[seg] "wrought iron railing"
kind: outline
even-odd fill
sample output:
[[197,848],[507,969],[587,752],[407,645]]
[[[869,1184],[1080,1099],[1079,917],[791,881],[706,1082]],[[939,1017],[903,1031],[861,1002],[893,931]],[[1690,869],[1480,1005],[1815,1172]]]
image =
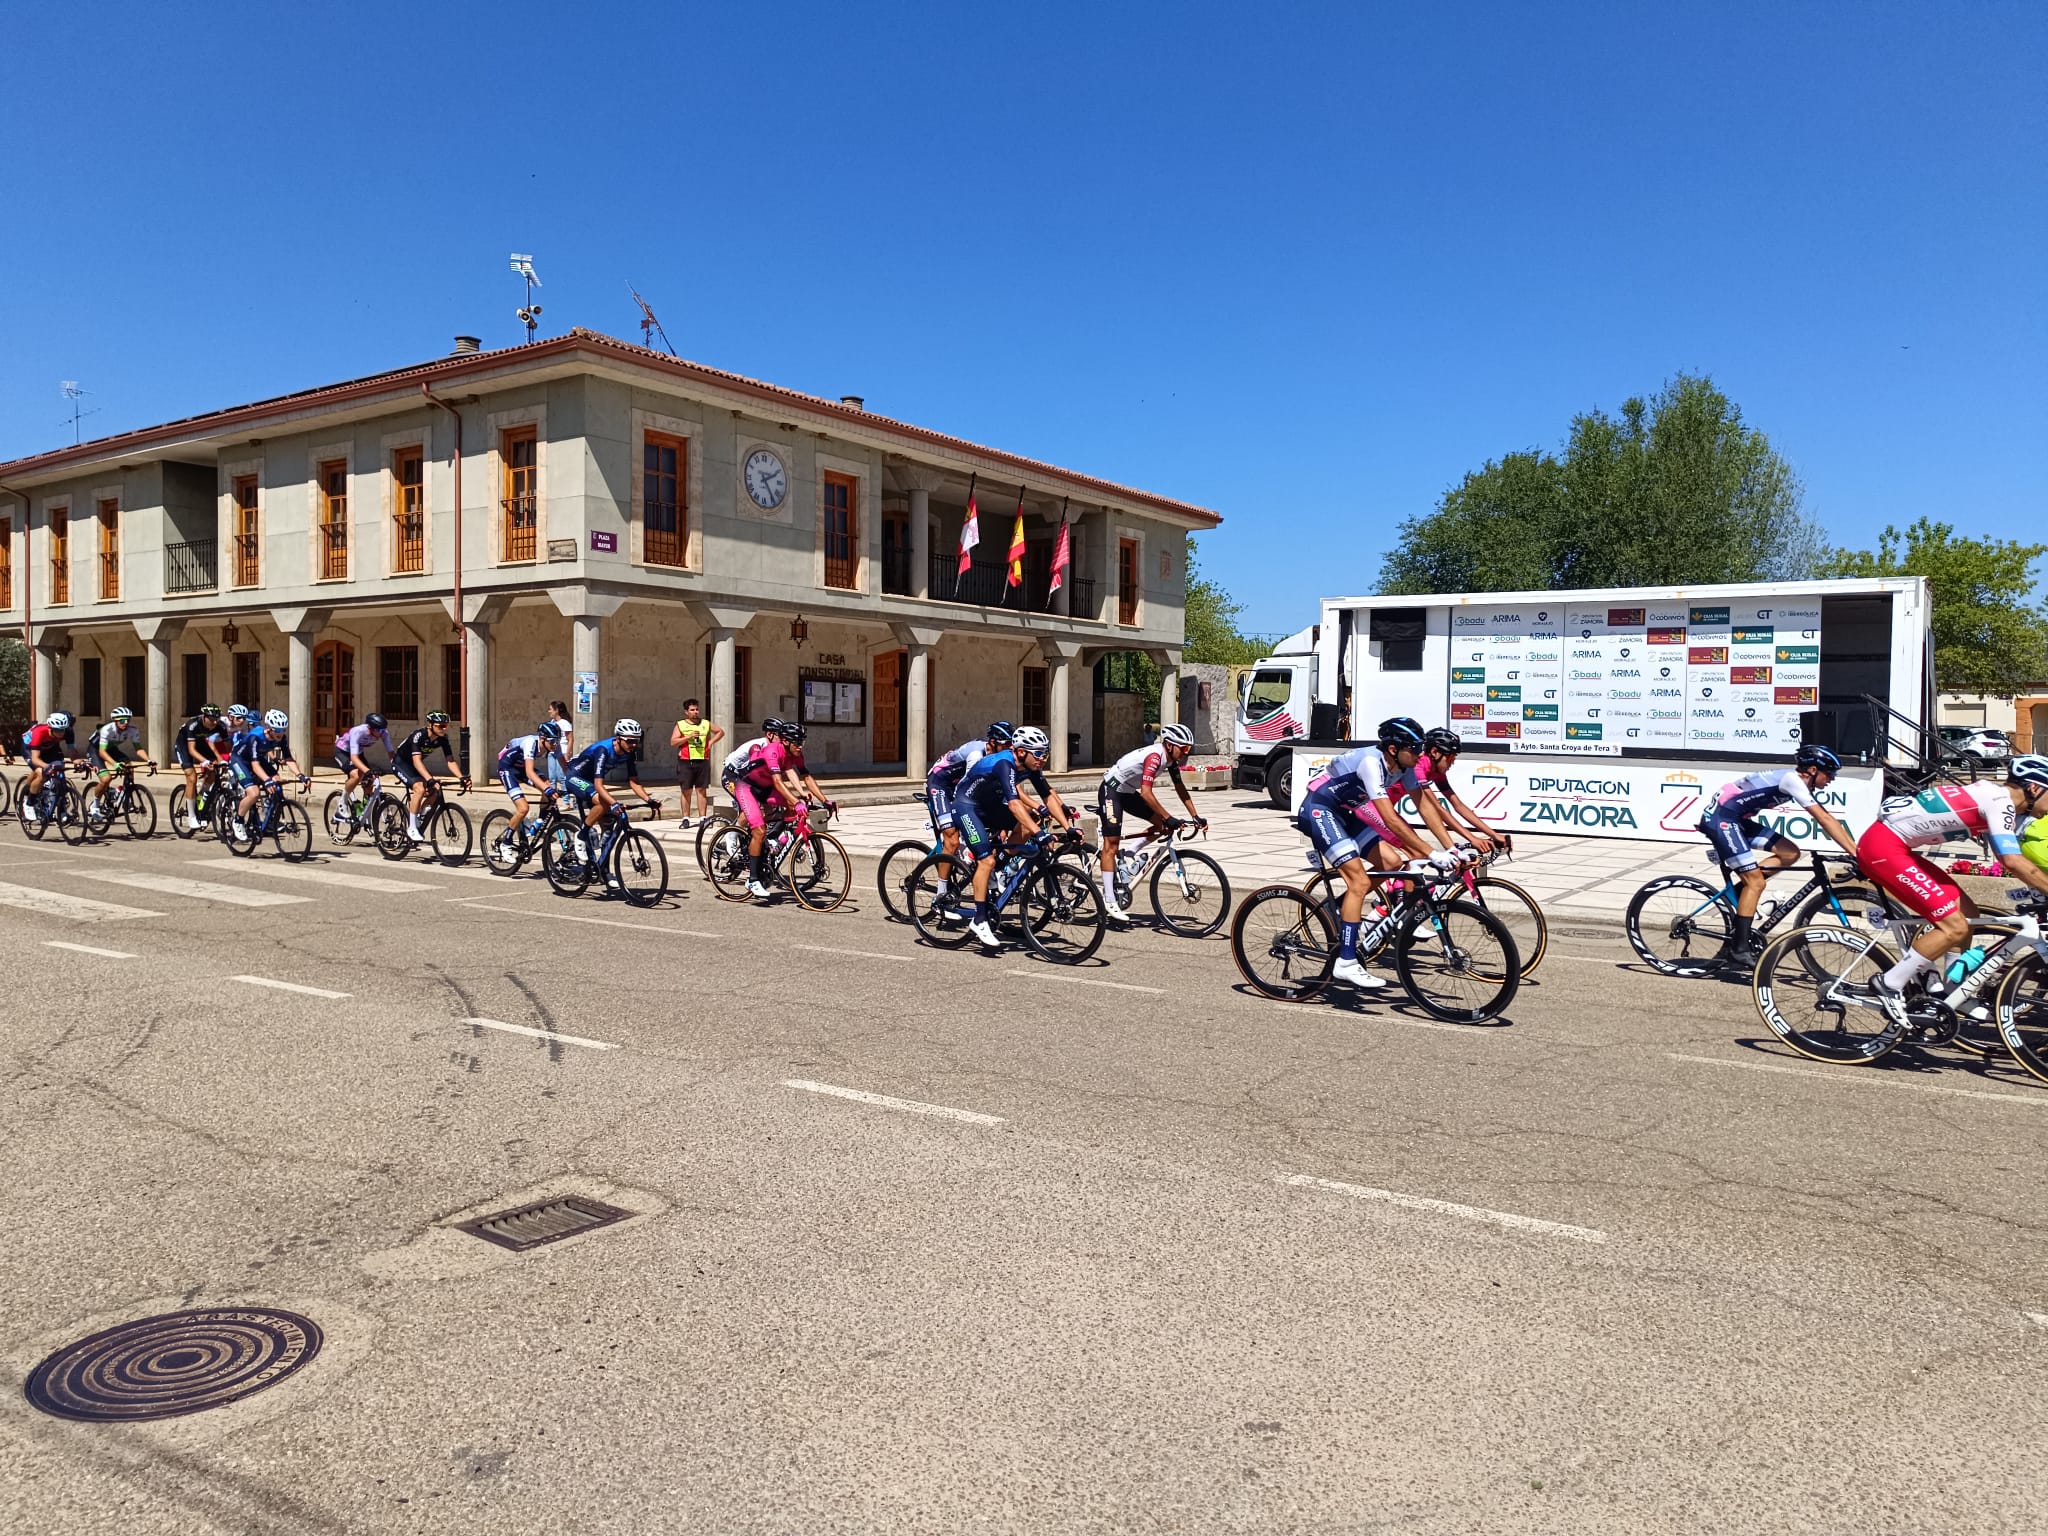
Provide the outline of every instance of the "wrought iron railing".
[[68,557],[53,557],[51,569],[51,600],[53,604],[69,603],[69,580]]
[[911,551],[906,548],[884,548],[882,560],[883,592],[888,595],[915,596],[912,580],[913,565]]
[[252,587],[260,584],[261,569],[259,536],[251,531],[235,535],[234,539],[235,583],[236,587]]
[[504,525],[503,560],[507,562],[533,561],[536,557],[537,519],[537,498],[532,495],[507,497],[503,501]]
[[643,533],[643,558],[646,563],[679,567],[685,564],[685,542],[681,512],[677,503],[651,502],[646,504]]
[[117,600],[120,595],[120,572],[119,555],[117,550],[101,550],[99,558],[99,595],[102,600]]
[[217,540],[207,539],[165,545],[164,551],[164,591],[168,596],[213,591],[217,585]]
[[416,511],[399,515],[396,529],[395,574],[421,573],[424,568],[424,531],[422,514]]
[[[1059,610],[1059,594],[1046,590],[1046,578],[1026,567],[1026,579],[1020,588],[1009,587],[1007,562],[975,562],[963,576],[959,571],[957,554],[934,551],[929,564],[930,593],[932,600],[1008,608],[1018,612],[1052,613]],[[1065,584],[1071,590],[1069,611],[1072,616],[1092,620],[1098,616],[1094,580],[1070,577]],[[885,592],[900,590],[885,586]]]
[[342,522],[328,522],[320,527],[322,547],[321,579],[345,579],[348,574],[348,525]]

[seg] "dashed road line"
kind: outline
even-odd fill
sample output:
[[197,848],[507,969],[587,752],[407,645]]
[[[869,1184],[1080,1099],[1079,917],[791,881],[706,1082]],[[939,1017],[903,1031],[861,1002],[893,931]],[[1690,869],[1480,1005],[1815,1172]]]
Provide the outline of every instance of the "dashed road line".
[[1150,986],[1109,981],[1069,975],[1059,971],[1044,969],[1009,968],[1002,974],[1033,979],[1046,979],[1084,985],[1158,995],[1165,995],[1166,989]]
[[1870,1069],[1846,1066],[1840,1070],[1810,1069],[1759,1062],[1737,1061],[1667,1052],[1668,1059],[1696,1064],[1810,1078],[1842,1084],[1861,1084],[1902,1090],[1994,1101],[2033,1107],[2048,1107],[2048,1094],[2035,1096],[1893,1081],[1873,1073]]
[[46,940],[45,946],[68,951],[108,958],[124,960],[138,958],[137,954],[62,941]]
[[466,901],[473,909],[505,913],[527,917],[620,928],[644,934],[659,936],[679,936],[715,939],[731,937],[709,932],[683,929],[645,923],[627,922],[552,912],[538,912],[474,901]]
[[260,987],[285,991],[331,1000],[348,999],[350,993],[251,975],[238,975],[228,978],[234,981]]
[[2048,1313],[2044,1313],[2029,1311],[2023,1311],[2022,1316],[2034,1324],[2044,1329],[2048,1329]]
[[0,904],[48,916],[83,922],[100,922],[129,919],[160,917],[162,913],[9,883],[0,883]]
[[444,888],[416,881],[395,880],[384,877],[355,874],[314,865],[300,866],[267,861],[260,864],[248,860],[226,859],[189,860],[194,867],[236,871],[251,875],[324,884],[338,888],[380,893],[433,892]]
[[468,1017],[460,1020],[462,1024],[599,1050],[618,1050],[619,1045],[588,1038],[478,1017]]
[[1411,1209],[1489,1223],[1515,1229],[1591,1243],[1606,1243],[1608,1234],[1597,1230],[1533,1217],[1299,1174],[1278,1175],[1278,1182],[1293,1187],[1312,1188]]
[[249,908],[308,903],[313,898],[224,885],[172,876],[119,871],[79,870],[74,873],[79,877],[190,899],[204,900]]
[[795,944],[787,946],[795,950],[903,963],[919,963],[922,957],[883,953],[808,944]]
[[948,1118],[984,1126],[995,1126],[1007,1123],[1004,1118],[979,1112],[909,1100],[807,1080],[785,1080],[783,1086],[798,1090],[847,1099],[924,1116]]

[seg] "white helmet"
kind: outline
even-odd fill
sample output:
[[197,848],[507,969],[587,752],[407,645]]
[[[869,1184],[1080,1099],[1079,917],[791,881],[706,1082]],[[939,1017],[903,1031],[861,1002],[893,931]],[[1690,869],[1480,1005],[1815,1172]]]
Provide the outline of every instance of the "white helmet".
[[281,731],[287,729],[289,725],[289,718],[285,711],[272,709],[265,712],[263,719],[263,724],[267,729]]
[[251,716],[251,712],[246,705],[236,703],[229,706],[225,713],[229,718],[239,720],[248,720]]
[[71,715],[61,711],[54,711],[48,718],[47,723],[51,729],[59,731],[69,729],[73,723]]
[[1187,747],[1191,748],[1194,744],[1193,732],[1186,726],[1179,723],[1168,723],[1160,729],[1158,740],[1161,744]]
[[116,722],[127,722],[134,718],[132,710],[125,706],[116,706],[110,711],[109,720]]
[[644,735],[640,721],[629,717],[618,719],[615,725],[613,736],[638,739]]
[[1049,755],[1050,740],[1046,732],[1038,727],[1026,726],[1016,731],[1012,744],[1014,749],[1040,756]]

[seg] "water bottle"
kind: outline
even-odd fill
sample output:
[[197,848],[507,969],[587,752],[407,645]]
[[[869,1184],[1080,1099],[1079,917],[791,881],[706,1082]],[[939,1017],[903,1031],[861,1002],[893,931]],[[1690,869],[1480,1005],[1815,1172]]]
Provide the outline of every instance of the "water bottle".
[[1982,965],[1986,957],[1986,950],[1974,944],[1962,952],[1959,959],[1948,967],[1945,976],[1947,984],[1952,987],[1961,983]]

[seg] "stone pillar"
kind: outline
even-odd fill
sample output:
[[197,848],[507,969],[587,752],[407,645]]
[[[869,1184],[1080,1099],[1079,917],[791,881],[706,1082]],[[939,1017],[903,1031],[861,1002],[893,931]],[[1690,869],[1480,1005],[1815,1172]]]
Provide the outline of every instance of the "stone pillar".
[[[615,702],[607,699],[602,673],[600,640],[602,621],[616,613],[625,601],[625,596],[578,585],[551,588],[548,594],[560,612],[571,620],[571,675],[568,695],[575,750],[579,752],[606,733],[616,716]],[[592,685],[588,690],[576,686],[584,674],[588,674]]]
[[1069,735],[1071,731],[1069,695],[1073,662],[1081,652],[1080,641],[1041,637],[1036,643],[1048,669],[1048,733],[1051,738],[1050,773],[1061,774],[1070,771]]
[[1158,664],[1161,672],[1160,724],[1164,725],[1179,722],[1179,694],[1181,651],[1177,649],[1154,650],[1149,653]]
[[914,488],[909,494],[909,513],[912,569],[910,582],[912,595],[928,601],[930,595],[931,535],[928,490]]
[[464,680],[464,722],[469,730],[468,773],[473,783],[484,783],[493,769],[497,739],[493,725],[491,682],[491,638],[493,625],[474,621],[466,625],[466,664]]
[[40,718],[44,718],[61,707],[58,701],[58,651],[50,645],[38,642],[33,651],[33,676],[35,699],[32,709]]
[[933,756],[927,723],[930,701],[930,655],[943,637],[945,630],[934,626],[893,623],[890,627],[893,638],[907,651],[908,665],[903,685],[905,689],[905,779],[921,781],[930,765]]
[[316,760],[313,754],[313,646],[318,633],[326,626],[332,610],[305,608],[271,609],[271,618],[288,645],[288,680],[287,711],[290,721],[288,739],[291,753],[303,771],[311,773]]
[[738,633],[749,625],[755,616],[755,610],[693,601],[686,608],[705,633],[705,642],[711,646],[711,675],[707,680],[708,718],[726,734],[719,750],[727,754],[739,745],[737,713],[737,668],[736,645]]
[[172,718],[171,647],[186,626],[183,619],[158,618],[134,621],[136,631],[144,643],[146,652],[145,747],[150,757],[161,765],[170,762],[173,735]]

